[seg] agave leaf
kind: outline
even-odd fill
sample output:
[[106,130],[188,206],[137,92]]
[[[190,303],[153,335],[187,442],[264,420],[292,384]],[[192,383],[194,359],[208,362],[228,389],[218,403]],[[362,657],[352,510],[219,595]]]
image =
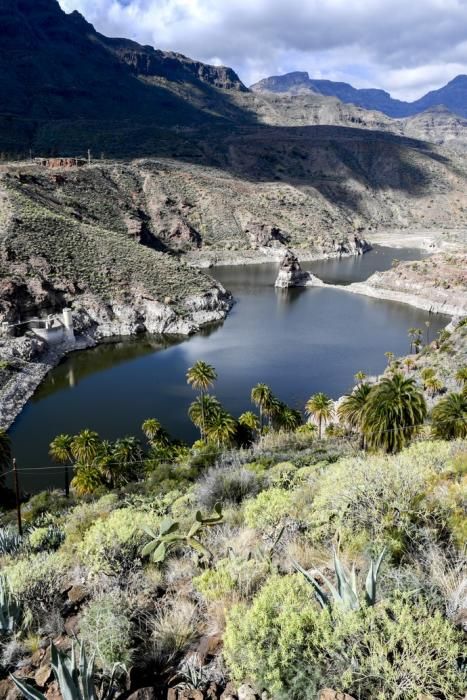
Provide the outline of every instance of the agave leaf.
[[306,580],[312,587],[316,596],[318,601],[322,608],[329,608],[331,607],[329,598],[323,589],[311,575],[305,570],[293,559],[292,563],[296,571],[302,574]]
[[377,560],[375,567],[375,578],[376,580],[379,574],[379,570],[384,557],[387,550],[387,546],[384,546]]
[[9,676],[13,681],[16,686],[24,696],[28,700],[46,700],[45,696],[41,692],[37,690],[27,683],[23,682],[16,678],[12,675]]
[[60,653],[53,643],[51,643],[51,663],[54,673],[59,685],[63,700],[80,700],[80,694],[74,683],[68,666],[66,662],[66,657]]
[[79,669],[83,694],[83,700],[96,700],[93,680],[94,670],[94,654],[91,658],[89,664],[86,655],[84,644],[80,643]]
[[377,585],[377,579],[379,574],[379,570],[386,551],[386,547],[384,547],[378,558],[375,562],[371,560],[365,584],[365,589],[366,593],[365,595],[366,601],[368,605],[375,605],[376,601]]

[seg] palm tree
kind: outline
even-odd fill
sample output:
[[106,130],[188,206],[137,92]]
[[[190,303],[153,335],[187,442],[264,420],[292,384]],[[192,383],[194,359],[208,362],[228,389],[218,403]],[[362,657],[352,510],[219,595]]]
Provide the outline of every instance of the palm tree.
[[367,376],[367,374],[363,371],[361,370],[354,374],[354,378],[357,383],[359,384],[363,383]]
[[430,367],[426,367],[421,370],[420,375],[423,381],[425,382],[426,380],[435,376],[435,370]]
[[334,412],[334,408],[333,401],[325,394],[320,392],[310,397],[305,406],[305,410],[307,415],[312,417],[318,421],[318,434],[320,440],[322,436],[322,422],[327,423],[333,418]]
[[433,397],[442,390],[444,386],[442,381],[435,375],[428,377],[425,381],[425,389],[429,391],[432,397]]
[[276,428],[285,432],[294,432],[302,423],[302,417],[301,412],[288,406],[282,402],[280,408],[280,409],[274,417],[274,423]]
[[422,393],[417,387],[414,379],[405,377],[402,372],[396,372],[390,377],[386,377],[371,389],[363,414],[362,425],[368,447],[376,449],[382,449],[390,453],[394,453],[406,446],[417,433],[427,414],[426,403]]
[[346,425],[360,433],[361,444],[361,448],[365,449],[365,437],[363,431],[363,418],[368,398],[372,387],[367,383],[360,383],[351,394],[347,395],[341,403],[338,409],[338,414],[340,421],[345,423]]
[[439,438],[444,439],[467,438],[467,395],[463,393],[451,393],[437,403],[432,412],[432,418],[433,422],[432,429],[434,435]]
[[237,427],[237,422],[229,413],[222,409],[221,409],[207,426],[206,433],[208,439],[216,443],[218,447],[231,444],[236,433]]
[[120,439],[115,442],[111,451],[111,458],[110,462],[111,468],[111,487],[119,486],[128,482],[132,472],[141,461],[142,455],[141,447],[138,440],[134,437],[126,437]]
[[75,475],[72,480],[71,484],[76,493],[80,496],[92,494],[101,487],[103,486],[103,483],[101,469],[98,464],[83,464],[77,463],[75,466]]
[[388,367],[389,367],[394,360],[395,356],[393,352],[389,351],[388,351],[384,353],[387,360]]
[[240,415],[238,420],[239,424],[243,425],[254,433],[259,431],[259,420],[257,415],[251,411],[247,411]]
[[258,383],[251,391],[251,400],[254,405],[258,406],[259,410],[260,432],[262,432],[264,423],[263,418],[264,414],[267,414],[270,410],[274,400],[274,397],[270,388],[265,383]]
[[467,365],[464,365],[457,370],[455,377],[456,380],[461,387],[466,385],[467,383]]
[[83,430],[77,435],[73,437],[70,445],[71,449],[71,453],[74,459],[82,464],[90,464],[96,457],[101,446],[101,442],[98,433],[87,429]]
[[[190,368],[188,370],[186,375],[188,384],[194,389],[199,390],[201,399],[209,389],[212,387],[217,378],[216,370],[206,362],[199,360]],[[200,427],[201,439],[204,439],[206,425],[205,424],[204,416],[202,413]],[[201,401],[201,408],[203,412],[203,404]]]
[[412,357],[408,356],[409,357],[405,357],[402,362],[408,373],[415,365],[415,361]]
[[201,433],[202,439],[206,436],[208,429],[222,409],[221,405],[217,398],[209,394],[202,394],[193,401],[188,410],[188,416],[195,426],[199,428]]
[[73,460],[71,449],[72,441],[72,437],[67,434],[61,434],[56,436],[49,446],[49,454],[55,462],[65,465],[71,463]]
[[144,421],[141,427],[142,431],[150,444],[167,445],[170,443],[170,434],[162,427],[161,422],[154,418],[149,418]]

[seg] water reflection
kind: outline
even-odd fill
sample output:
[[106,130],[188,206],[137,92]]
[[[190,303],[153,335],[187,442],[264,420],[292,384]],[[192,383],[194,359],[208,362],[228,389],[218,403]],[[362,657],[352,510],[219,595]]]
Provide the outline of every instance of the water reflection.
[[[399,355],[408,352],[407,328],[421,326],[430,317],[432,334],[448,322],[444,316],[433,316],[409,306],[350,294],[342,290],[316,287],[276,291],[273,286],[278,265],[217,268],[213,273],[235,295],[236,303],[226,321],[187,339],[146,336],[124,339],[71,355],[51,372],[15,424],[11,432],[15,454],[22,468],[49,465],[48,444],[60,432],[73,434],[86,427],[97,430],[107,440],[130,434],[142,436],[140,426],[145,418],[156,416],[174,436],[191,441],[198,433],[187,418],[187,409],[195,394],[186,383],[186,369],[198,359],[203,359],[216,367],[219,375],[214,391],[229,411],[236,415],[251,408],[249,397],[252,386],[258,382],[266,382],[281,399],[300,409],[311,394],[323,390],[335,399],[350,388],[355,372],[363,370],[370,374],[380,374],[386,363],[384,352],[391,351]],[[23,488],[37,489],[54,483],[53,473],[40,471],[29,476]],[[354,267],[349,267],[349,275],[363,274],[359,260]],[[391,258],[404,256],[391,250]]]

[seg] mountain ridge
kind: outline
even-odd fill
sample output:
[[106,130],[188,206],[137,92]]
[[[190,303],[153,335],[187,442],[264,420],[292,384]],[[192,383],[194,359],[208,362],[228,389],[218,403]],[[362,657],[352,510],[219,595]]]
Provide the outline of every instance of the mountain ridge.
[[262,93],[267,92],[301,94],[308,92],[317,95],[336,97],[345,103],[349,103],[366,109],[380,111],[393,118],[403,118],[413,116],[432,108],[443,106],[456,115],[467,117],[467,75],[458,75],[441,88],[431,91],[417,100],[410,102],[402,101],[394,98],[385,90],[374,88],[357,89],[348,83],[336,81],[317,79],[311,79],[307,71],[295,71],[283,75],[267,77],[250,86],[251,91]]

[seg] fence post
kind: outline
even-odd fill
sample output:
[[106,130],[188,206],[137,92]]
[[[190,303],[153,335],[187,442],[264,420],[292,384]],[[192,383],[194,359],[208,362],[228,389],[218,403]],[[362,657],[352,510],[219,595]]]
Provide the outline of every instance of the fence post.
[[18,528],[18,532],[22,538],[23,532],[22,526],[20,497],[19,482],[18,473],[16,460],[17,459],[13,458],[13,467],[15,488],[16,502],[17,518]]
[[64,470],[65,484],[65,494],[66,498],[69,498],[69,475],[68,466],[65,466]]

